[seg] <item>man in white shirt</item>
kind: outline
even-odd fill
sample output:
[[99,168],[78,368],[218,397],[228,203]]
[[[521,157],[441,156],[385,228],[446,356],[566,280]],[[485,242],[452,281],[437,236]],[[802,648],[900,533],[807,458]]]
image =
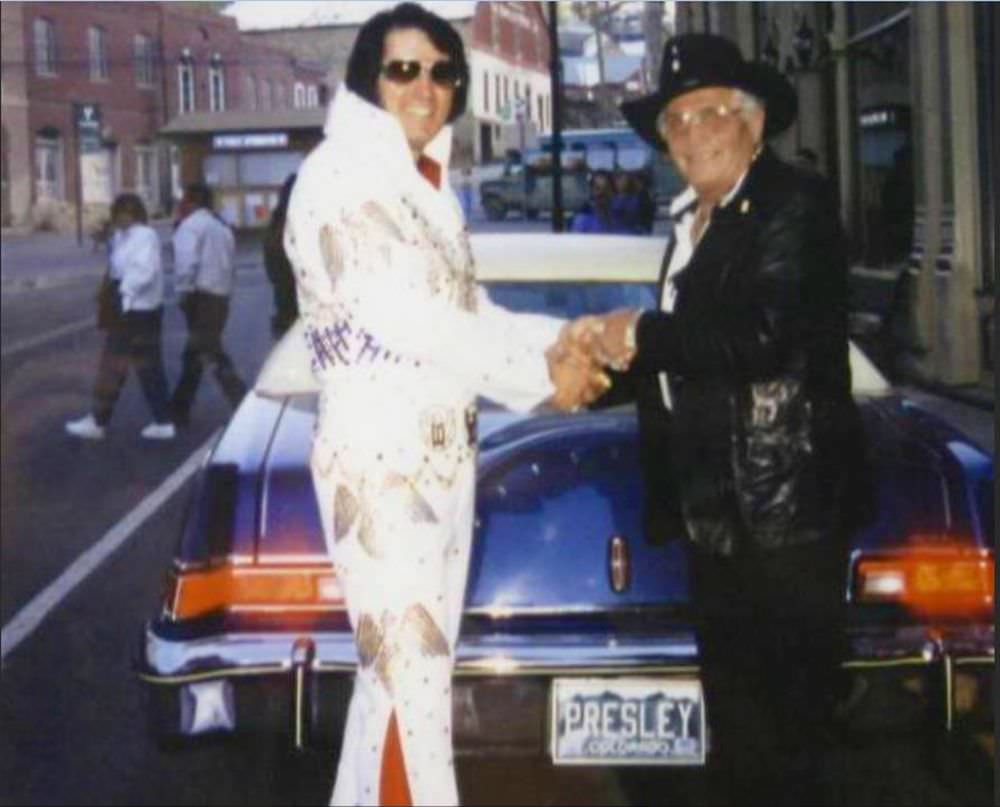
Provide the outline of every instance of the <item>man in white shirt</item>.
[[175,284],[188,325],[189,337],[182,358],[182,372],[171,402],[174,423],[185,426],[189,421],[191,408],[205,364],[211,364],[224,394],[234,409],[246,394],[246,386],[237,373],[230,358],[222,347],[222,333],[228,316],[229,300],[233,287],[235,241],[231,229],[212,210],[212,191],[202,183],[187,186],[184,202],[193,210],[179,224],[173,237],[175,264]]

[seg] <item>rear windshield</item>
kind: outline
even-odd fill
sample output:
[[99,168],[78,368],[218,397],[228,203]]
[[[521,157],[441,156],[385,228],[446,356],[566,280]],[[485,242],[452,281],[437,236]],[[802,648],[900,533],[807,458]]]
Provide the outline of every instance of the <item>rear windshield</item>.
[[572,318],[587,314],[600,314],[619,307],[644,308],[655,308],[655,284],[602,282],[588,283],[553,282],[493,282],[485,284],[492,302],[514,311],[525,313],[540,313],[565,318]]

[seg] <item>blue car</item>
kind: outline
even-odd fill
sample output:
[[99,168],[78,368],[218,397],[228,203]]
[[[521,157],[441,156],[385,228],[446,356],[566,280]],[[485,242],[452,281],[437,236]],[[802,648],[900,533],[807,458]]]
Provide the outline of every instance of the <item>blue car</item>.
[[[555,765],[703,764],[712,710],[700,687],[698,646],[691,623],[685,542],[647,543],[642,523],[635,409],[629,406],[574,415],[541,412],[525,417],[484,405],[480,417],[477,515],[464,619],[457,654],[454,722],[458,749],[546,749]],[[149,695],[151,729],[166,744],[217,732],[278,731],[297,747],[337,742],[357,658],[337,578],[328,563],[308,463],[317,397],[298,327],[276,346],[256,383],[212,450],[195,484],[159,612],[143,626],[135,665]],[[845,662],[857,682],[843,712],[857,720],[875,706],[884,683],[919,694],[919,709],[944,731],[953,727],[959,678],[988,688],[994,667],[994,465],[992,456],[944,422],[894,392],[860,351],[851,346],[852,372],[875,466],[879,516],[853,537],[847,588],[851,655]],[[543,311],[569,317],[627,306],[655,307],[655,285],[664,243],[651,237],[527,234],[474,236],[478,278],[497,302],[515,310]]]

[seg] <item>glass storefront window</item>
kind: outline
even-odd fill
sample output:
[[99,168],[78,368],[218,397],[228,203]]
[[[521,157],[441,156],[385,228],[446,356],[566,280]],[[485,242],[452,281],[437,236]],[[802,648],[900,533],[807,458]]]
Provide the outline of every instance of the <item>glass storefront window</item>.
[[211,187],[235,187],[238,183],[238,155],[226,153],[212,154],[206,157],[203,163],[203,171],[206,183]]
[[243,217],[242,224],[246,227],[262,226],[268,221],[271,211],[277,202],[277,192],[260,191],[258,192],[248,192],[243,195]]
[[245,186],[280,186],[288,175],[298,170],[304,155],[300,152],[263,152],[259,153],[247,153],[239,155],[239,184]]
[[850,4],[851,36],[850,52],[854,72],[853,81],[858,176],[857,199],[858,219],[852,235],[857,258],[870,267],[891,267],[903,265],[912,249],[914,218],[914,179],[912,149],[910,58],[910,39],[911,27],[908,10],[897,3],[874,2],[863,4]]

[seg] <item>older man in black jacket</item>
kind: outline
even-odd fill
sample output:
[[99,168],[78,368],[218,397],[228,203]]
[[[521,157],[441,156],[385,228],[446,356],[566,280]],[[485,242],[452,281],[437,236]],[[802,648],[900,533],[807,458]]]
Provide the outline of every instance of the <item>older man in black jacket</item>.
[[621,107],[631,126],[649,142],[668,153],[690,185],[673,204],[674,231],[663,262],[659,311],[623,311],[579,321],[570,332],[621,372],[612,395],[630,394],[637,398],[650,539],[662,541],[671,519],[680,516],[690,540],[693,596],[712,745],[713,783],[725,789],[727,798],[754,803],[812,803],[830,794],[816,789],[831,704],[839,691],[846,534],[854,518],[850,503],[860,476],[860,420],[852,399],[848,356],[846,252],[837,207],[822,179],[777,160],[764,141],[788,127],[796,114],[795,92],[779,74],[761,63],[744,62],[734,44],[716,35],[685,34],[666,42],[659,91]]

